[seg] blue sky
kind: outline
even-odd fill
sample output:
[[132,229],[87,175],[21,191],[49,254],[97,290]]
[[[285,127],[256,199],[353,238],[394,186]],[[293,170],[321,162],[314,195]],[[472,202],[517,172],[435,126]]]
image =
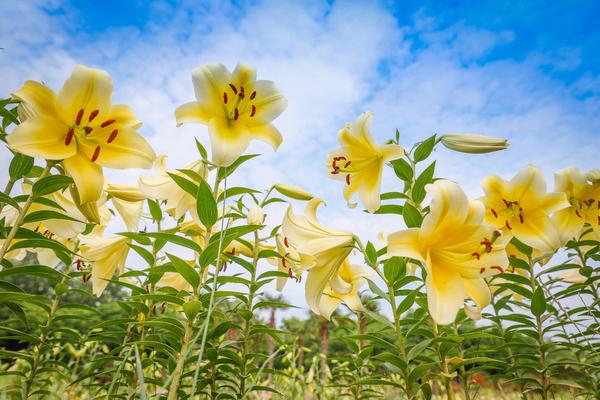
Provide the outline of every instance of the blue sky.
[[[109,70],[115,83],[114,101],[130,104],[144,123],[142,130],[159,153],[168,153],[171,166],[180,168],[195,158],[194,136],[207,143],[206,127],[192,125],[176,128],[173,113],[176,106],[193,99],[190,70],[203,63],[220,61],[232,69],[238,61],[256,66],[259,78],[275,81],[289,100],[288,109],[275,122],[285,137],[277,154],[258,142],[248,150],[265,153],[240,172],[236,182],[265,189],[275,182],[288,182],[304,187],[327,200],[329,205],[322,213],[325,223],[354,230],[366,239],[375,240],[380,231],[390,232],[402,228],[401,221],[347,209],[341,195],[342,186],[326,177],[324,164],[327,153],[337,146],[337,131],[364,111],[375,112],[374,135],[380,142],[390,138],[397,127],[406,146],[432,134],[474,132],[509,138],[511,149],[489,155],[473,156],[437,150],[438,174],[459,182],[473,199],[481,195],[479,181],[494,172],[508,178],[529,162],[542,167],[552,188],[552,172],[574,164],[585,170],[599,166],[597,160],[600,143],[600,29],[596,20],[600,13],[600,3],[594,1],[516,2],[503,1],[301,2],[273,1],[57,1],[6,1],[0,2],[0,12],[7,17],[0,26],[0,94],[6,97],[27,79],[42,80],[57,91],[76,64],[81,63]],[[107,175],[114,183],[134,182],[139,171],[110,171]],[[288,291],[293,301],[302,306],[302,289],[298,286]],[[388,172],[384,178],[384,189],[394,190],[395,182]],[[6,167],[9,159],[7,150],[0,154],[0,163]],[[277,223],[282,210],[276,209],[270,222]]]

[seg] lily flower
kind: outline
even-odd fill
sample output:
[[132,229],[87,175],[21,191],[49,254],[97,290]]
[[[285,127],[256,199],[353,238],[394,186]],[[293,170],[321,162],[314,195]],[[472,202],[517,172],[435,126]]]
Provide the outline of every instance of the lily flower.
[[564,282],[571,284],[581,284],[586,282],[588,278],[580,273],[580,270],[577,268],[573,269],[570,269],[567,271],[559,275],[558,278]]
[[33,81],[28,81],[12,96],[25,104],[27,118],[8,135],[6,139],[10,148],[26,155],[51,160],[61,160],[67,174],[72,177],[78,190],[81,204],[95,201],[100,198],[104,183],[102,167],[122,169],[127,168],[150,168],[155,158],[155,153],[146,141],[136,130],[142,125],[128,106],[111,104],[111,96],[113,87],[111,77],[104,71],[79,65],[57,94],[43,84]]
[[124,272],[125,264],[129,251],[130,238],[116,235],[108,237],[103,236],[102,232],[103,228],[97,228],[88,235],[80,235],[80,253],[85,260],[91,264],[92,268],[91,278],[93,295],[100,296],[108,284],[108,282],[118,270],[120,275]]
[[564,193],[546,193],[546,183],[540,169],[530,165],[522,170],[509,181],[504,180],[496,175],[489,176],[481,183],[486,196],[480,199],[485,205],[486,209],[485,220],[505,232],[507,237],[514,236],[524,243],[544,253],[551,253],[556,251],[560,245],[560,233],[548,214],[570,206]]
[[358,291],[363,286],[367,283],[367,279],[373,279],[373,276],[367,268],[350,264],[347,258],[340,267],[338,272],[326,286],[320,301],[318,314],[329,320],[331,315],[342,302],[355,312],[363,311],[363,306]]
[[555,173],[555,190],[566,194],[570,206],[562,209],[558,211],[554,214],[553,219],[559,229],[562,244],[577,237],[586,223],[590,225],[593,230],[600,234],[600,182],[596,183],[588,183],[584,174],[577,167],[571,167],[562,170]]
[[401,146],[393,144],[377,145],[370,134],[370,128],[373,116],[369,111],[361,115],[354,123],[346,125],[338,134],[341,147],[331,152],[328,157],[327,166],[329,170],[329,177],[345,182],[343,194],[350,207],[355,207],[350,202],[351,197],[357,192],[362,205],[371,213],[375,212],[380,206],[380,191],[382,170],[385,162],[400,158],[405,154]]
[[143,203],[146,197],[140,190],[138,186],[134,185],[118,184],[109,184],[106,191],[112,198],[112,203],[123,220],[126,226],[129,231],[135,231],[138,229],[139,223],[143,209]]
[[175,112],[177,126],[189,122],[201,123],[208,126],[211,145],[213,162],[220,166],[229,166],[246,150],[251,139],[257,139],[269,143],[276,151],[282,140],[281,133],[270,123],[287,107],[287,101],[271,81],[256,80],[256,70],[239,63],[231,74],[223,64],[207,64],[192,71],[192,79],[195,91],[196,101],[189,102],[178,107]]
[[307,203],[304,216],[294,214],[291,205],[287,210],[282,223],[282,231],[284,238],[284,242],[291,243],[298,253],[314,258],[314,264],[308,268],[308,275],[305,287],[305,292],[307,303],[313,312],[319,314],[319,307],[325,287],[331,280],[353,249],[355,240],[352,232],[332,229],[324,226],[317,220],[316,210],[323,200],[315,198]]
[[465,297],[470,297],[481,310],[490,302],[491,296],[490,290],[484,278],[503,272],[508,265],[504,240],[494,226],[483,224],[485,210],[481,201],[470,202],[461,188],[455,183],[445,180],[439,180],[425,187],[431,197],[430,212],[424,218],[421,228],[412,228],[391,234],[388,239],[388,255],[394,256],[408,257],[421,263],[427,272],[426,285],[429,311],[436,324],[449,324],[453,322],[459,309],[463,306]]
[[316,265],[317,261],[313,256],[299,253],[294,245],[285,237],[279,233],[276,237],[277,250],[281,257],[277,261],[278,271],[288,274],[288,277],[278,276],[276,282],[276,289],[281,292],[286,284],[288,279],[294,277],[298,283],[301,279],[302,273]]
[[[166,160],[167,156],[162,155],[158,157],[155,167],[157,174],[149,176],[143,176],[139,178],[139,187],[142,193],[149,198],[166,201],[166,210],[171,216],[177,220],[183,216],[188,211],[196,211],[196,198],[184,190],[168,175],[168,172],[189,179],[185,174],[179,171],[168,171],[166,164]],[[192,171],[205,178],[207,172],[205,165],[202,161],[194,161],[184,168]]]

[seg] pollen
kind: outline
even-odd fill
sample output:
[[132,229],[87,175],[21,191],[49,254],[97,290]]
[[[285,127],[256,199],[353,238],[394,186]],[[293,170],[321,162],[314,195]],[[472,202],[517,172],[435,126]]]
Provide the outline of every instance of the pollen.
[[84,110],[82,109],[80,109],[76,117],[76,125],[80,125],[84,112]]
[[223,95],[223,100],[224,104],[227,104],[228,100],[228,97],[226,92],[224,92]]
[[234,93],[234,94],[238,94],[237,88],[232,84],[230,82],[229,86]]
[[492,266],[489,268],[497,270],[501,273],[504,273],[504,269],[502,267],[498,266]]
[[287,247],[289,247],[289,243],[287,237],[284,237],[284,245]]
[[94,162],[98,159],[100,152],[100,146],[97,146],[95,149],[91,159],[92,162]]
[[98,114],[99,112],[99,110],[95,110],[91,112],[89,118],[88,117],[88,122],[92,122]]
[[74,130],[72,127],[67,133],[65,140],[65,142],[64,142],[66,146],[69,146],[73,138],[74,134]]
[[256,96],[256,91],[253,91],[250,97],[250,100],[253,100]]
[[347,185],[350,185],[350,174],[347,174],[345,180]]
[[505,223],[505,224],[508,229],[511,230],[512,230],[512,228],[507,219]]
[[479,259],[480,261],[480,254],[477,252],[472,253],[471,255],[476,257],[478,261]]
[[252,106],[250,117],[253,117],[255,115],[256,111],[256,107],[257,106],[253,105]]
[[118,134],[118,130],[114,129],[116,130],[112,131],[110,135],[107,140],[107,143],[112,143],[116,138]]
[[93,130],[93,128],[88,126],[84,127],[83,130],[84,130],[86,134],[90,134]]
[[116,121],[113,119],[109,119],[111,120],[107,120],[103,122],[100,126],[102,128],[103,128],[110,125]]
[[238,120],[239,116],[239,111],[237,107],[234,110],[234,120]]
[[496,219],[497,217],[498,219],[498,215],[497,213],[494,209],[490,209],[490,210]]
[[479,273],[482,274],[485,272],[485,268],[480,268],[480,269]]

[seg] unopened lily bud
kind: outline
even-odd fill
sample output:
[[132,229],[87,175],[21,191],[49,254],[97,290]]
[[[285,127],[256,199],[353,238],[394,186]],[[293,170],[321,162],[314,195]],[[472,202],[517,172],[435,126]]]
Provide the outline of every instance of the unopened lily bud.
[[146,197],[141,191],[137,185],[115,184],[108,184],[106,191],[109,194],[118,199],[131,202],[135,202],[142,201],[146,199]]
[[255,225],[261,225],[263,224],[265,215],[263,209],[257,204],[256,204],[251,207],[250,208],[247,215],[247,220],[248,224]]
[[17,106],[17,113],[20,121],[23,122],[29,119],[36,117],[38,114],[27,104],[23,102]]
[[482,317],[480,308],[476,306],[471,306],[465,303],[464,305],[464,309],[465,313],[468,317],[474,321],[482,320],[481,319]]
[[499,138],[477,134],[447,134],[442,136],[440,140],[443,145],[449,149],[460,152],[467,153],[486,153],[506,149],[509,145],[507,139]]
[[285,184],[278,183],[274,185],[274,189],[278,191],[281,194],[290,198],[301,200],[311,200],[314,196],[308,192],[296,186]]
[[586,178],[590,183],[595,184],[600,183],[600,169],[592,169],[586,173]]

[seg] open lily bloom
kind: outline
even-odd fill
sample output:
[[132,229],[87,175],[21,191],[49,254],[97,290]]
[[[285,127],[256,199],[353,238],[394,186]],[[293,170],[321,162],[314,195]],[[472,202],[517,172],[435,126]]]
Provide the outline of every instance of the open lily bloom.
[[360,200],[364,207],[371,213],[375,212],[380,206],[380,191],[382,170],[385,162],[402,157],[405,153],[401,146],[393,144],[377,145],[370,134],[370,127],[373,116],[369,111],[361,115],[354,123],[348,124],[338,134],[341,147],[331,152],[328,157],[327,166],[329,170],[329,176],[345,182],[344,197],[349,205],[353,207],[350,202],[351,197],[357,192]]
[[[144,176],[139,178],[139,187],[142,193],[149,198],[166,201],[166,210],[173,218],[178,219],[182,217],[188,211],[196,210],[196,199],[190,194],[181,188],[168,174],[168,171],[176,175],[189,179],[185,174],[179,171],[171,171],[167,170],[165,155],[160,155],[156,161],[156,175]],[[202,177],[206,176],[206,172],[205,164],[201,161],[194,161],[183,168],[193,171]]]
[[156,155],[146,140],[136,130],[142,125],[127,105],[111,105],[111,96],[113,87],[111,77],[104,71],[79,65],[75,68],[71,76],[57,94],[43,84],[33,81],[28,81],[12,96],[21,101],[27,111],[20,113],[27,117],[7,138],[7,143],[11,149],[30,156],[53,160],[63,160],[63,165],[66,171],[75,181],[82,204],[95,201],[100,197],[104,183],[102,167],[115,168],[150,168]]
[[319,205],[325,201],[314,197],[306,206],[304,216],[294,214],[291,205],[287,210],[282,223],[282,233],[288,247],[292,247],[306,259],[314,258],[314,264],[308,268],[308,276],[306,282],[305,291],[307,303],[313,312],[318,314],[322,295],[325,288],[352,250],[354,245],[354,237],[352,232],[332,229],[324,226],[317,220],[316,211]]
[[323,295],[320,300],[319,309],[319,314],[329,320],[331,315],[342,302],[348,306],[353,311],[357,312],[362,310],[363,306],[358,291],[363,286],[367,283],[367,279],[373,279],[372,275],[368,269],[364,267],[353,265],[346,259],[342,264],[337,272],[326,286]]
[[108,184],[106,191],[107,193],[112,196],[112,203],[123,220],[126,226],[129,231],[134,231],[138,229],[139,223],[143,209],[143,203],[146,198],[137,185],[118,184]]
[[565,193],[570,206],[566,208],[561,209],[554,214],[553,219],[559,229],[561,238],[561,243],[564,244],[569,240],[576,238],[583,228],[585,223],[589,224],[594,231],[600,234],[600,183],[588,183],[584,174],[577,167],[572,167],[561,170],[555,173],[555,190]]
[[479,308],[484,308],[490,301],[490,290],[484,278],[503,272],[508,265],[504,241],[495,227],[483,223],[485,210],[481,201],[470,202],[461,188],[455,183],[445,180],[439,180],[425,187],[431,197],[430,212],[426,215],[420,228],[412,228],[391,234],[388,239],[388,255],[406,257],[420,261],[427,271],[426,285],[429,311],[433,319],[439,324],[449,324],[453,322],[459,309],[463,306],[465,296],[471,298]]
[[287,107],[287,101],[271,81],[256,80],[256,70],[239,63],[231,74],[223,64],[207,64],[192,71],[192,79],[197,100],[182,105],[176,109],[175,114],[178,126],[189,121],[208,125],[211,144],[213,162],[220,166],[229,166],[246,150],[251,139],[257,139],[269,143],[276,151],[282,140],[281,133],[270,123]]
[[96,228],[90,235],[80,235],[80,252],[85,262],[90,262],[92,269],[91,278],[93,295],[100,296],[108,284],[108,282],[118,270],[119,274],[123,273],[129,250],[130,239],[122,236],[114,236],[106,237],[102,235],[102,229]]
[[522,170],[509,181],[504,180],[496,175],[489,176],[482,183],[485,194],[482,200],[486,208],[486,222],[495,226],[504,231],[507,237],[515,236],[524,243],[544,253],[551,253],[557,250],[560,245],[560,236],[557,228],[548,215],[569,206],[565,193],[548,193],[543,175],[539,168],[529,165]]
[[294,277],[298,282],[301,278],[301,274],[305,271],[316,265],[316,259],[312,256],[305,254],[300,254],[292,243],[287,238],[280,234],[276,236],[277,250],[281,257],[277,261],[278,271],[288,274],[288,277],[277,276],[276,287],[277,291],[282,291],[289,278]]

